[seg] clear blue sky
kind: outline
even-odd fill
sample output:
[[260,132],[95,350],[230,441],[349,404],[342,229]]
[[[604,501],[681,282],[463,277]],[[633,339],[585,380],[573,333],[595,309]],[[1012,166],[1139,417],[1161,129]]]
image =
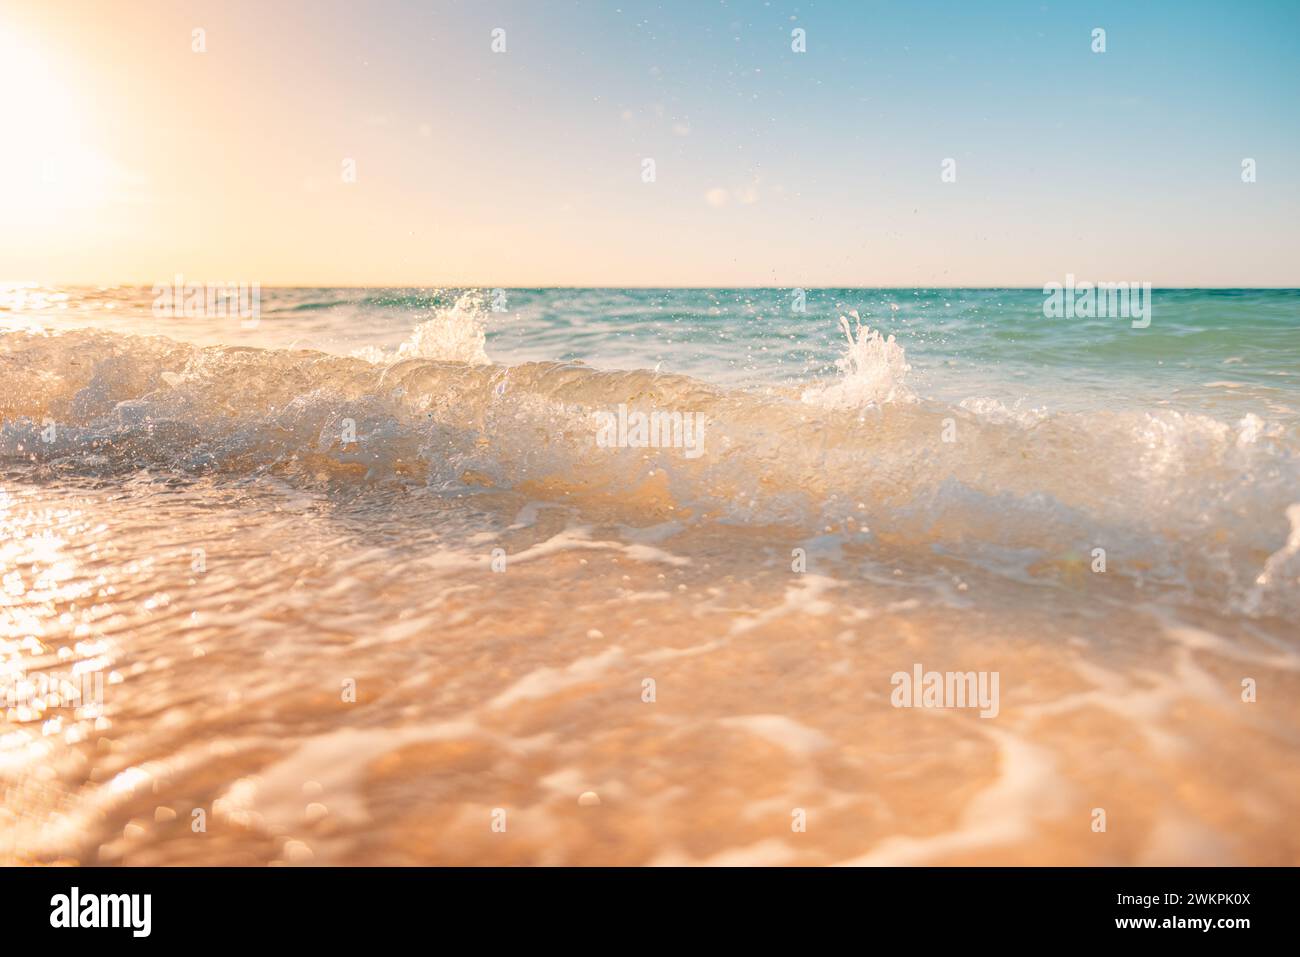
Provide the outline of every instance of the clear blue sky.
[[[91,142],[128,190],[60,222],[34,206],[0,249],[15,277],[151,279],[179,270],[304,283],[711,285],[1036,285],[1065,276],[1174,285],[1300,285],[1295,224],[1300,220],[1300,2],[608,2],[200,2],[93,5],[55,1],[39,5],[0,4],[0,19],[42,53],[79,107],[78,149]],[[1256,159],[1258,182],[1241,183],[1241,160]],[[340,182],[342,159],[357,160],[357,182]],[[206,30],[206,53],[189,50],[194,26]],[[790,31],[806,29],[807,53],[792,52]],[[943,159],[956,159],[957,182],[939,181]],[[507,52],[491,52],[491,30],[505,28]],[[1106,29],[1106,53],[1091,52],[1093,28]],[[656,182],[642,183],[643,159],[655,160]]]

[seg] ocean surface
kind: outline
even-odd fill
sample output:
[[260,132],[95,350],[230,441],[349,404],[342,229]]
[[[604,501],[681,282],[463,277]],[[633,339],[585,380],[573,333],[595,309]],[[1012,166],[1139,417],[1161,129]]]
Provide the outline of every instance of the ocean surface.
[[[1155,289],[1147,328],[1123,318],[1045,318],[1042,290],[261,289],[259,316],[156,316],[152,289],[0,287],[0,739],[0,860],[10,863],[283,864],[1300,864],[1300,319],[1300,291]],[[994,708],[944,698],[900,705],[898,676],[918,671],[997,677]],[[650,442],[638,419],[671,422]]]

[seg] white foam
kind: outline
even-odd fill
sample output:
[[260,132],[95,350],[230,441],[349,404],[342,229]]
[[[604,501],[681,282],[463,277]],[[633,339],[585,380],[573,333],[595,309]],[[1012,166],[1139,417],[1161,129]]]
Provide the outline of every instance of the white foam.
[[721,719],[719,723],[726,727],[739,729],[755,735],[795,755],[806,758],[828,747],[832,743],[825,735],[790,718],[779,714],[753,714]]
[[564,668],[541,668],[529,673],[491,700],[489,707],[495,709],[505,708],[519,701],[548,697],[564,690],[593,680],[624,660],[622,648],[613,647],[599,654],[580,658]]
[[1033,838],[1035,818],[1049,813],[1057,807],[1061,794],[1055,761],[1050,752],[1010,733],[984,729],[998,747],[1001,769],[997,780],[970,800],[961,816],[959,825],[953,830],[926,837],[894,836],[882,841],[868,853],[841,863],[845,866],[903,866],[930,862],[943,857],[1026,841]]
[[896,342],[894,336],[883,337],[879,332],[864,325],[855,310],[849,314],[856,320],[856,329],[851,327],[847,317],[841,315],[840,322],[848,343],[846,352],[836,363],[843,377],[832,384],[814,386],[802,392],[802,400],[806,403],[835,409],[853,409],[902,401],[915,401],[915,396],[904,381],[911,368],[906,359],[903,347]]
[[407,359],[420,359],[464,362],[474,365],[491,364],[486,352],[486,310],[481,291],[471,290],[461,295],[451,308],[438,310],[431,318],[417,325],[410,338],[394,351],[370,347],[354,351],[352,355],[379,364],[389,364]]

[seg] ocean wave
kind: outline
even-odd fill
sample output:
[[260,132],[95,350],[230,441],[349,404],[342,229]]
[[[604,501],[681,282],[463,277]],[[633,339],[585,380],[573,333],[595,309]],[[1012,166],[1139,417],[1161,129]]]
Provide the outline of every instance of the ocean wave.
[[[343,357],[305,350],[210,347],[97,331],[1,333],[0,464],[10,476],[115,475],[142,468],[239,478],[269,473],[304,482],[415,482],[461,495],[508,488],[634,525],[666,520],[788,527],[791,541],[830,532],[868,548],[954,555],[1019,577],[1047,566],[1058,580],[1089,571],[1102,548],[1107,572],[1144,586],[1170,586],[1253,615],[1295,609],[1299,566],[1292,527],[1300,491],[1300,463],[1293,434],[1249,414],[1232,421],[1162,408],[1063,413],[1015,409],[976,397],[954,406],[928,400],[909,389],[903,346],[868,330],[850,330],[840,378],[799,389],[726,390],[680,375],[647,371],[598,371],[579,363],[491,364],[484,350],[482,302],[465,298],[423,323],[404,346]],[[694,458],[681,447],[601,443],[599,428],[621,409],[624,419],[637,414],[693,415],[702,424],[703,452]]]
[[[286,301],[274,300],[272,308],[265,310],[265,315],[325,311],[338,309],[361,310],[391,310],[405,312],[433,311],[445,307],[448,297],[455,298],[456,292],[445,290],[394,290],[376,294],[369,291],[341,288],[317,290],[276,290]],[[471,290],[470,295],[478,295]]]

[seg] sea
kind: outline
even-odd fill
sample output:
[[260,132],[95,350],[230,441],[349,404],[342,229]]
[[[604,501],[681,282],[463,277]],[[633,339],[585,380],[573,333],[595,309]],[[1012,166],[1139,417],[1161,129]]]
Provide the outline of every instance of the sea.
[[164,301],[158,288],[7,285],[0,295],[0,862],[21,864],[442,864],[633,865],[1300,864],[1300,319],[1300,290],[1153,289],[1144,315],[1052,315],[1044,289],[456,289],[255,288],[244,313],[220,300]]

